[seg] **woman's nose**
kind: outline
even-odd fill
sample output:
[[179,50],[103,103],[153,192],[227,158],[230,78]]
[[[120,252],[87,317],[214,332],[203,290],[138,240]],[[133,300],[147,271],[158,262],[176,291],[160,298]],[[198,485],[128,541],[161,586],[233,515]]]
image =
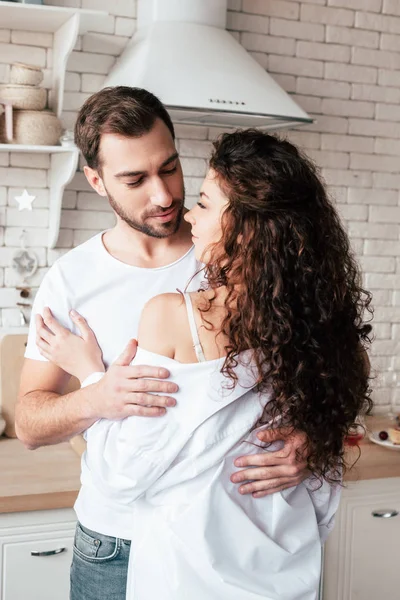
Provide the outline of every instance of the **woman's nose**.
[[194,221],[192,213],[194,211],[190,210],[184,215],[184,220],[193,225]]

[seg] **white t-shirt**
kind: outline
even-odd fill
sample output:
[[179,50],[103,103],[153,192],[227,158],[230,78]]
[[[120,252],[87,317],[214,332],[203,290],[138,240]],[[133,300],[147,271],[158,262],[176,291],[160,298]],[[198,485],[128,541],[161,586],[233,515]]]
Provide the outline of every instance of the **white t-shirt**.
[[[85,318],[92,329],[103,352],[103,361],[107,368],[122,351],[130,339],[137,336],[139,320],[143,308],[147,301],[156,295],[169,292],[176,292],[177,288],[184,291],[190,279],[201,269],[202,265],[195,259],[194,246],[179,259],[170,265],[152,269],[142,268],[126,264],[116,259],[106,251],[102,240],[104,231],[64,255],[53,265],[45,276],[34,301],[25,358],[44,361],[36,345],[35,314],[42,314],[44,307],[48,306],[61,324],[75,332],[76,330],[69,316],[69,311],[74,308]],[[131,521],[118,504],[108,506],[102,511],[96,496],[96,490],[90,485],[90,473],[82,472],[82,486],[75,507],[78,518],[84,526],[106,535],[130,539]],[[202,277],[200,272],[191,282],[189,290],[199,289]]]

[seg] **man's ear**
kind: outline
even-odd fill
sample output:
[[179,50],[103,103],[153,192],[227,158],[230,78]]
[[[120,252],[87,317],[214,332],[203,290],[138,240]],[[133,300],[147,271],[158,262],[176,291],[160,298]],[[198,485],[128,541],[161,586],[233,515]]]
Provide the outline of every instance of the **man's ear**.
[[84,172],[87,179],[92,188],[101,196],[106,197],[107,193],[102,180],[98,171],[87,166],[84,166]]

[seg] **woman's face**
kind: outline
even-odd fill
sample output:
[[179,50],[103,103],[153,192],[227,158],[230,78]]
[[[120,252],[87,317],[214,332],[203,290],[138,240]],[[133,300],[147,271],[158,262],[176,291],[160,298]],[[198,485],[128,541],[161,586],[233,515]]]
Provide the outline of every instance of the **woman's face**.
[[210,169],[207,174],[201,188],[199,201],[183,218],[191,224],[193,243],[195,247],[195,254],[197,259],[205,263],[209,262],[210,256],[211,245],[220,241],[222,234],[221,217],[228,203],[228,199],[218,185],[218,180],[214,171]]

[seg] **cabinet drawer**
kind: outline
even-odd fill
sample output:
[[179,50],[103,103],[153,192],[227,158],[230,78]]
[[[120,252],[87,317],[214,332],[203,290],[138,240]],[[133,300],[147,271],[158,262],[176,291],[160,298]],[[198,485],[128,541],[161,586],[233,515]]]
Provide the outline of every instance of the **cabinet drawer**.
[[400,537],[400,479],[369,480],[351,484],[343,491],[341,504],[334,530],[327,542],[325,549],[324,587],[324,600],[399,600],[398,577],[398,541]]
[[[367,507],[361,506],[354,510],[352,530],[353,537],[352,544],[352,566],[349,581],[352,593],[350,597],[356,600],[370,600],[381,598],[387,600],[398,600],[399,596],[398,583],[398,566],[399,562],[398,547],[398,542],[400,538],[400,496],[397,501],[393,500],[386,502],[376,502]],[[393,518],[378,518],[372,514],[375,513],[388,515],[393,514]]]
[[[31,536],[33,538],[28,541],[7,541],[3,547],[3,600],[68,600],[70,583],[69,577],[74,537],[73,533],[63,531],[58,535],[53,533],[49,536],[44,534]],[[63,547],[63,551],[59,552]]]

